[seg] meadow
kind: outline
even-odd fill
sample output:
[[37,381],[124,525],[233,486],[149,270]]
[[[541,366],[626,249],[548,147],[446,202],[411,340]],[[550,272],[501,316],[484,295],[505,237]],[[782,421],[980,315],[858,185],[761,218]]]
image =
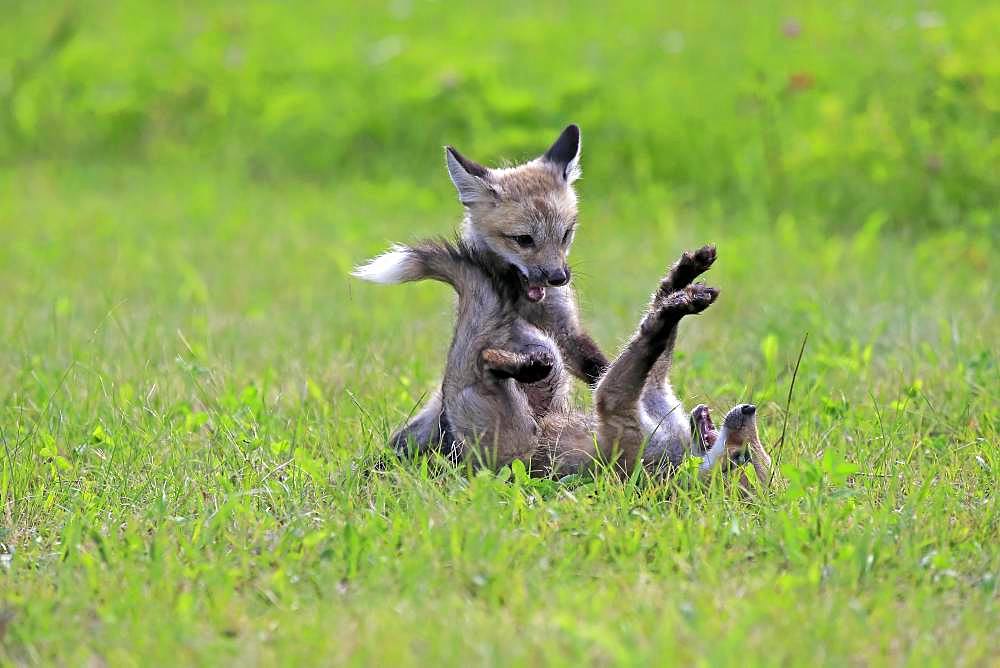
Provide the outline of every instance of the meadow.
[[[1000,176],[1000,10],[990,3],[703,3],[659,8],[640,2],[479,5],[395,1],[296,7],[263,1],[160,6],[129,2],[10,3],[0,28],[0,663],[16,665],[308,664],[397,665],[999,665],[1000,459]],[[431,459],[399,461],[384,447],[388,435],[436,385],[448,343],[452,297],[441,285],[373,286],[348,278],[351,267],[395,241],[450,232],[462,216],[443,165],[444,143],[493,165],[535,156],[572,120],[583,128],[580,226],[571,258],[586,325],[609,353],[625,341],[659,276],[683,249],[714,241],[720,258],[706,278],[723,292],[706,314],[683,322],[673,379],[686,407],[753,401],[781,473],[772,490],[748,504],[719,484],[703,488],[612,475],[530,480],[521,468],[476,473]]]

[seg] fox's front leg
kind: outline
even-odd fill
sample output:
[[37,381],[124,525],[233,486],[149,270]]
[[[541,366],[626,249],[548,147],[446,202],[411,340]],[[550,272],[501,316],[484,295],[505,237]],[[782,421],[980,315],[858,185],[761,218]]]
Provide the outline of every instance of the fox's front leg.
[[699,276],[708,270],[714,263],[717,257],[717,251],[714,245],[708,244],[694,251],[684,251],[681,256],[671,267],[667,274],[662,280],[654,297],[654,302],[663,299],[671,294],[688,286]]
[[520,383],[534,383],[546,378],[551,372],[555,364],[555,360],[549,352],[542,350],[526,352],[518,352],[502,349],[490,348],[482,351],[481,356],[485,369],[498,379],[512,378]]
[[750,452],[750,459],[754,469],[757,480],[762,488],[768,488],[772,477],[772,459],[758,439],[755,439],[750,442],[749,448]]
[[575,293],[570,286],[549,289],[545,301],[537,304],[525,304],[520,307],[522,315],[528,320],[546,332],[555,340],[566,369],[574,376],[594,387],[609,365],[610,361],[594,340],[583,328],[580,323]]
[[[647,412],[657,420],[672,423],[679,429],[683,428],[683,419],[676,412],[680,407],[680,403],[674,394],[668,380],[672,364],[674,347],[676,342],[677,330],[673,329],[668,339],[663,353],[656,362],[647,379],[643,399],[643,403]],[[685,251],[671,267],[660,283],[652,299],[653,306],[666,300],[674,293],[687,287],[698,277],[713,265],[717,257],[716,247],[712,245],[706,245],[694,251]]]
[[602,352],[597,344],[587,332],[580,329],[566,338],[560,347],[563,353],[564,360],[571,373],[593,387],[597,384],[610,364],[609,360]]
[[[753,440],[749,446],[751,463],[754,469],[757,482],[756,488],[763,490],[768,489],[772,475],[772,461],[762,444]],[[753,498],[755,487],[750,481],[745,470],[740,470],[740,476],[739,487],[744,496],[748,499]]]
[[[579,325],[575,311],[567,314],[565,332],[559,339],[559,344],[565,361],[571,373],[594,387],[611,363],[590,335]],[[680,258],[670,269],[661,282],[654,296],[654,302],[661,301],[671,294],[688,286],[700,275],[709,269],[716,260],[717,254],[715,245],[706,245],[694,251],[685,251]],[[653,384],[660,384],[669,370],[674,340],[672,337],[668,342],[663,361],[653,373]]]
[[[631,471],[637,461],[645,440],[650,434],[640,406],[640,399],[646,380],[654,365],[661,356],[680,321],[686,315],[700,313],[713,303],[718,295],[718,290],[704,285],[690,285],[683,290],[672,293],[668,298],[654,303],[641,322],[637,332],[608,370],[595,390],[594,402],[598,423],[599,442],[604,456],[611,456],[617,448],[622,458],[621,464],[625,471]],[[673,459],[672,464],[677,464],[682,456],[681,444],[673,443],[668,458]]]

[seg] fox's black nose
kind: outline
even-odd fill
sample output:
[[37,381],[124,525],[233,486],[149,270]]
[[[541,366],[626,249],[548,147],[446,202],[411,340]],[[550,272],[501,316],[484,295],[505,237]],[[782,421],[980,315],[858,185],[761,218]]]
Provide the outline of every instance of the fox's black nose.
[[547,273],[547,281],[550,286],[557,287],[564,285],[569,282],[570,277],[568,269],[559,269]]
[[752,404],[744,404],[741,409],[742,414],[747,415],[753,415],[756,410],[756,406]]

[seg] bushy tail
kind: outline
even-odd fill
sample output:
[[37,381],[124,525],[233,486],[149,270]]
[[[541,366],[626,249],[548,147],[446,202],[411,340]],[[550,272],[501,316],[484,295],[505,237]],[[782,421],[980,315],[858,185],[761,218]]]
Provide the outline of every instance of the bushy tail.
[[413,245],[394,245],[386,252],[355,268],[351,275],[371,282],[383,284],[394,284],[429,279],[442,281],[458,289],[461,261],[460,250],[445,241],[426,241]]

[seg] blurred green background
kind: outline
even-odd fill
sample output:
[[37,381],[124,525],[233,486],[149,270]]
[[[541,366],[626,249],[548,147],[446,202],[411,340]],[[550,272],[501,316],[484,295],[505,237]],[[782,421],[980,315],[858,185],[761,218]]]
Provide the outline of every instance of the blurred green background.
[[[995,2],[506,2],[16,2],[0,2],[0,663],[53,665],[246,664],[459,665],[996,665],[999,565],[996,483],[1000,476],[1000,266],[1000,6]],[[571,258],[585,323],[609,355],[629,336],[656,280],[683,249],[716,241],[720,258],[706,278],[722,295],[706,314],[683,323],[672,380],[686,407],[757,402],[764,442],[775,448],[787,419],[776,488],[749,505],[714,487],[624,483],[612,474],[566,481],[529,480],[511,469],[487,476],[388,456],[385,439],[438,383],[450,332],[452,295],[440,285],[372,286],[348,278],[351,267],[395,242],[453,231],[462,213],[442,163],[445,143],[488,165],[540,155],[569,121],[583,126],[580,226]],[[809,334],[790,409],[785,411],[795,360]]]
[[458,3],[394,0],[386,3],[150,2],[5,3],[0,66],[0,153],[7,162],[33,158],[224,161],[262,179],[291,176],[329,182],[355,177],[420,179],[440,168],[442,144],[454,143],[489,159],[533,156],[568,120],[582,124],[586,143],[603,151],[600,160],[586,160],[587,177],[622,188],[654,188],[681,203],[710,203],[746,223],[789,211],[802,221],[856,229],[872,213],[898,228],[963,225],[990,226],[996,222],[1000,97],[1000,6],[990,2],[668,3]]

